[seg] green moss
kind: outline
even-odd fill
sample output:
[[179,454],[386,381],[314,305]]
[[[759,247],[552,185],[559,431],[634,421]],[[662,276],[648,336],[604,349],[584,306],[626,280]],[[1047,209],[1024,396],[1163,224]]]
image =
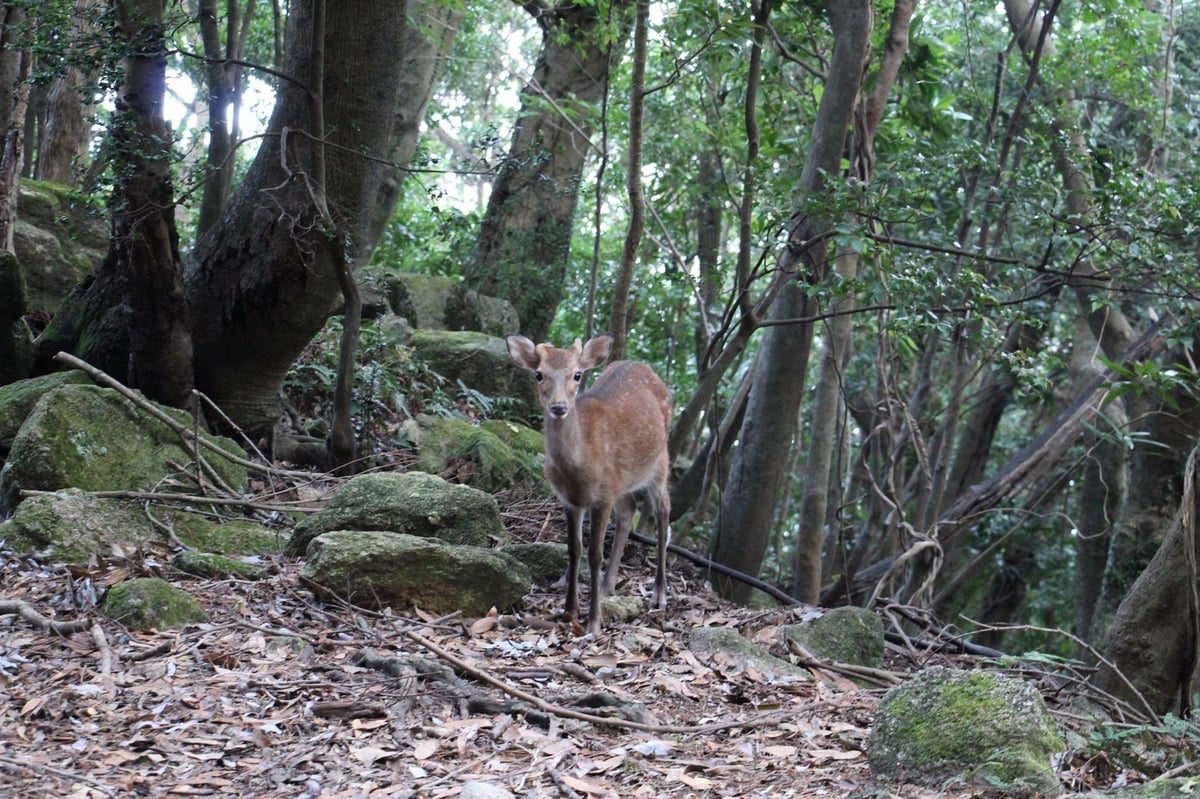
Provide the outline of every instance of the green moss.
[[181,573],[211,579],[230,579],[259,580],[265,578],[266,572],[262,567],[239,560],[211,553],[192,551],[182,551],[172,561],[172,568]]
[[203,622],[206,617],[203,607],[190,595],[159,578],[136,578],[119,583],[108,590],[101,608],[106,616],[134,630],[173,629],[187,624]]
[[[57,490],[68,486],[89,491],[135,489],[149,489],[168,474],[166,462],[188,465],[195,454],[184,448],[178,434],[114,390],[88,385],[65,385],[51,391],[41,398],[16,436],[4,471],[4,495],[13,497],[19,489]],[[246,470],[213,453],[205,452],[205,457],[226,483],[236,488],[246,484]],[[184,426],[191,426],[191,418],[183,411],[157,406]],[[209,438],[236,457],[243,453],[231,439]]]
[[42,396],[54,389],[67,384],[90,384],[90,380],[82,371],[73,370],[53,373],[19,381],[0,387],[0,442],[14,438],[18,430]]
[[985,774],[1010,785],[1057,784],[1049,768],[1050,756],[1066,748],[1038,693],[1029,685],[988,672],[930,668],[888,693],[878,710],[870,744],[871,765],[879,771],[926,777],[932,782],[960,775]]

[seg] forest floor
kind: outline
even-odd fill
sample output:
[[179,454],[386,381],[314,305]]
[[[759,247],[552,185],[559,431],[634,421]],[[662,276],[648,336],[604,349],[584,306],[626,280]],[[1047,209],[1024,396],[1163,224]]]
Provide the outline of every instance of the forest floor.
[[[520,617],[434,618],[419,611],[408,617],[319,603],[300,581],[298,561],[279,558],[265,581],[207,581],[171,576],[203,603],[209,622],[177,631],[131,632],[97,615],[91,629],[65,637],[42,631],[14,614],[0,618],[0,795],[8,797],[455,797],[469,781],[492,783],[519,797],[654,799],[660,797],[959,797],[983,795],[963,786],[878,785],[870,774],[866,752],[872,717],[886,687],[862,687],[831,670],[815,671],[816,679],[780,680],[728,660],[700,661],[687,647],[687,631],[697,625],[729,625],[778,651],[776,627],[799,619],[796,608],[759,612],[729,607],[704,586],[693,566],[675,563],[668,610],[607,627],[598,639],[581,638],[569,625],[550,621],[562,600],[561,586],[531,593]],[[0,558],[0,600],[20,600],[55,620],[86,616],[87,594],[128,575],[164,572],[166,552],[95,563],[90,577],[8,555]],[[933,661],[971,667],[965,656],[930,655],[889,645],[886,666],[898,678]],[[652,570],[643,548],[631,544],[620,593],[648,593]]]

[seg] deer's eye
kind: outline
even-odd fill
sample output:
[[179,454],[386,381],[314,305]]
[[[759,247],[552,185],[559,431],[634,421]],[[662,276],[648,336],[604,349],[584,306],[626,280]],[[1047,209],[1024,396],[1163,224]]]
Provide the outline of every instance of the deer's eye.
[[542,382],[544,378],[543,373],[539,370],[534,372],[535,381]]
[[576,371],[573,377],[576,382],[580,382],[582,379],[583,373],[580,371]]

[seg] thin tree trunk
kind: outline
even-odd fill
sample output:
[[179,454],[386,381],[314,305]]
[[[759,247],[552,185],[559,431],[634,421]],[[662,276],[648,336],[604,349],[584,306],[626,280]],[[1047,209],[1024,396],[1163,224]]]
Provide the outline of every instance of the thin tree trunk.
[[[747,574],[758,574],[784,477],[782,469],[797,431],[799,402],[803,395],[813,336],[812,322],[800,322],[817,310],[804,285],[791,279],[776,298],[759,353],[760,368],[751,392],[722,503],[714,550],[715,560]],[[866,0],[832,1],[827,5],[835,37],[834,50],[813,129],[813,137],[799,185],[799,194],[810,197],[822,193],[825,175],[838,175],[847,132],[863,81],[872,30],[873,8]],[[798,278],[814,283],[823,280],[827,270],[825,237],[832,221],[805,216],[793,223],[780,264],[783,274],[792,274],[802,265],[806,272]],[[723,597],[745,603],[750,597],[750,588],[727,580],[717,584]]]
[[17,219],[18,189],[24,154],[24,137],[30,92],[28,80],[34,56],[27,42],[28,33],[21,30],[28,17],[23,7],[9,5],[0,7],[0,132],[4,136],[0,154],[0,247],[10,253],[14,252],[14,231]]
[[384,170],[376,203],[360,237],[356,260],[362,263],[362,254],[372,252],[380,241],[394,212],[401,194],[407,170],[416,150],[429,101],[442,74],[463,18],[463,11],[458,5],[434,0],[414,0],[410,4],[409,21],[405,29],[399,56],[402,63],[400,89],[398,93],[391,148],[388,154],[389,166]]
[[[69,63],[63,67],[63,73],[52,80],[47,93],[44,125],[39,132],[34,177],[40,180],[51,181],[70,186],[80,186],[91,143],[91,116],[94,110],[94,83],[82,69]],[[100,8],[100,0],[74,0],[70,17],[70,48],[84,51],[85,43],[95,31],[95,20]]]

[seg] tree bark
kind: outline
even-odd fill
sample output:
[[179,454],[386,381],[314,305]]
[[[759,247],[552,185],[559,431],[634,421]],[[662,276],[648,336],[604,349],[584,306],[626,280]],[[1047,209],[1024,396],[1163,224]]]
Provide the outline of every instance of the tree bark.
[[[39,130],[34,178],[79,187],[90,148],[92,135],[90,118],[94,108],[94,82],[84,70],[74,64],[72,58],[63,68],[63,73],[52,80],[47,93],[44,125]],[[101,4],[96,0],[75,0],[70,17],[70,48],[83,50],[83,42],[94,33],[95,25],[94,20]]]
[[495,180],[481,227],[476,251],[464,271],[465,285],[481,293],[510,300],[518,312],[522,333],[536,341],[544,341],[564,292],[567,273],[570,239],[583,169],[590,150],[593,119],[587,109],[598,104],[604,93],[611,65],[628,31],[628,12],[633,0],[612,0],[611,11],[618,21],[620,32],[610,44],[603,34],[609,21],[602,15],[605,4],[562,2],[556,5],[528,4],[543,30],[542,50],[530,81],[522,92],[522,105],[508,154]]
[[0,247],[10,253],[14,252],[14,230],[17,219],[18,186],[23,163],[25,122],[30,92],[28,80],[32,66],[33,54],[25,39],[27,35],[21,29],[27,18],[25,9],[16,5],[0,6],[0,134],[3,138],[0,154]]
[[[284,73],[301,79],[281,82],[267,137],[220,223],[199,240],[186,269],[187,295],[193,309],[197,384],[239,424],[257,434],[268,433],[278,415],[280,385],[296,355],[320,328],[341,297],[337,273],[337,237],[318,232],[309,170],[313,162],[310,95],[305,91],[313,18],[311,1],[290,5]],[[406,23],[404,7],[358,1],[331,3],[325,41],[324,116],[328,137],[327,200],[332,217],[355,241],[375,208],[383,175],[380,157],[390,149],[403,64],[395,50]]]
[[206,171],[197,219],[196,237],[201,236],[219,220],[225,208],[233,182],[237,127],[238,97],[241,80],[241,67],[233,62],[244,57],[245,38],[242,31],[252,20],[255,1],[247,0],[244,10],[237,0],[227,0],[227,35],[223,46],[221,38],[218,0],[200,0],[198,17],[206,64],[205,72],[208,91],[208,120],[209,142],[206,155]]
[[[836,314],[826,322],[825,353],[821,361],[811,413],[810,439],[793,565],[793,596],[812,605],[818,602],[822,583],[822,561],[828,524],[830,495],[836,484],[833,455],[845,417],[843,373],[850,352],[854,298],[850,295],[838,299],[831,310]],[[874,160],[874,140],[890,92],[908,47],[908,32],[917,0],[902,0],[894,5],[885,49],[873,88],[865,100],[851,148],[851,162],[860,186],[869,186]],[[850,247],[839,247],[836,268],[837,278],[849,285],[859,276],[862,256]]]
[[372,252],[382,237],[396,207],[407,172],[406,168],[415,154],[428,103],[441,76],[463,18],[463,11],[455,5],[434,0],[413,0],[409,5],[409,23],[405,29],[399,56],[401,63],[401,83],[395,110],[394,130],[387,165],[382,174],[378,196],[357,248],[359,255]]
[[[784,476],[783,468],[797,431],[797,414],[804,388],[813,335],[812,323],[795,321],[810,316],[816,308],[800,280],[790,280],[775,300],[760,349],[758,376],[751,390],[722,504],[713,552],[715,560],[747,574],[759,573]],[[834,50],[813,129],[813,135],[799,187],[801,196],[820,196],[825,176],[839,174],[845,139],[864,76],[873,22],[872,5],[865,0],[831,1],[827,5],[835,37]],[[825,234],[831,227],[831,220],[802,217],[791,224],[787,247],[780,259],[780,270],[791,275],[802,264],[807,272],[798,279],[818,283],[827,272]],[[750,587],[730,581],[719,581],[718,588],[724,597],[743,603],[750,599]]]
[[174,216],[174,195],[171,177],[172,132],[163,115],[166,81],[166,45],[163,19],[165,0],[131,0],[117,3],[117,31],[127,50],[123,60],[124,74],[116,96],[113,137],[116,208],[113,217],[112,257],[107,261],[120,288],[129,338],[129,383],[150,398],[177,407],[190,407],[193,387],[192,350],[189,316],[183,294],[181,262]]
[[1156,714],[1186,711],[1190,706],[1190,685],[1196,666],[1198,611],[1197,595],[1198,585],[1197,562],[1200,557],[1196,525],[1200,512],[1197,478],[1197,449],[1189,455],[1183,475],[1184,488],[1181,502],[1166,532],[1163,543],[1121,603],[1109,629],[1104,650],[1104,660],[1093,678],[1094,685],[1102,691],[1127,701],[1138,711],[1146,709]]

